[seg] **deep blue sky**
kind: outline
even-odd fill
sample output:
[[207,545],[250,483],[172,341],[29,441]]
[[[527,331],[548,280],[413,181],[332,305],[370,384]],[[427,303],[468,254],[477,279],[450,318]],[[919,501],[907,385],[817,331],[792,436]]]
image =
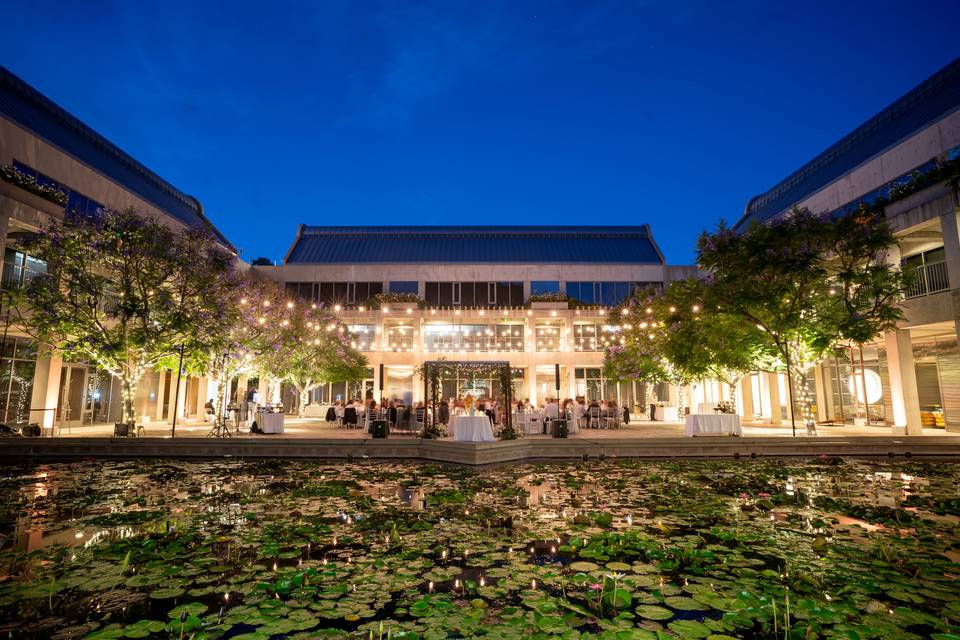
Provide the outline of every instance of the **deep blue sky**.
[[295,235],[296,224],[633,224],[648,222],[670,263],[692,262],[696,234],[722,217],[736,221],[749,197],[766,189],[959,54],[960,2],[915,2],[633,1],[376,2],[369,0],[334,2],[63,2],[12,2],[3,11],[3,64],[179,188],[202,199],[209,216],[249,259],[262,255],[279,261]]

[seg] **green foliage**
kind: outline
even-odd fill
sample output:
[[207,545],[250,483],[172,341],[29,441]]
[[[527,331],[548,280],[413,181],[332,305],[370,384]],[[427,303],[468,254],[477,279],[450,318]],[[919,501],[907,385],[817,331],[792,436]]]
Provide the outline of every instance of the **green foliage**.
[[145,369],[177,351],[181,345],[193,350],[208,326],[216,323],[223,312],[221,300],[208,295],[219,278],[229,273],[233,260],[206,231],[191,230],[177,231],[132,209],[123,211],[104,210],[94,217],[68,214],[62,222],[52,222],[27,244],[31,254],[47,262],[49,271],[36,277],[25,290],[25,303],[18,306],[19,321],[38,342],[49,344],[67,359],[90,362],[118,377],[124,389],[124,422],[132,420],[132,400],[136,386]]
[[[790,385],[803,389],[807,371],[825,356],[847,345],[865,343],[892,329],[903,313],[898,304],[905,286],[899,267],[887,263],[887,251],[894,242],[893,232],[881,214],[859,211],[835,218],[815,215],[804,209],[797,209],[766,224],[754,224],[739,235],[721,223],[715,234],[703,233],[699,240],[698,264],[710,274],[710,301],[720,311],[760,329],[767,352],[777,354],[796,382]],[[803,411],[808,414],[809,405],[804,396]]]
[[321,384],[361,380],[366,376],[367,360],[361,353],[351,346],[345,325],[334,316],[318,305],[300,301],[290,300],[281,305],[273,305],[262,317],[270,329],[270,340],[266,348],[256,358],[255,364],[258,369],[297,388],[301,395],[300,412],[305,408],[308,393]]

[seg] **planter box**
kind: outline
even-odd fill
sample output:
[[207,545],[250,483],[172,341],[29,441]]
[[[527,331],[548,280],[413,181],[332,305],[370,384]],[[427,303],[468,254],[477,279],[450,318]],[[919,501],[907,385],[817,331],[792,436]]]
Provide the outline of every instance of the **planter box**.
[[419,302],[385,302],[381,303],[381,307],[387,307],[391,309],[413,309],[415,310],[419,308]]
[[569,301],[563,301],[561,302],[531,302],[530,305],[532,309],[546,309],[550,310],[565,309],[569,308]]

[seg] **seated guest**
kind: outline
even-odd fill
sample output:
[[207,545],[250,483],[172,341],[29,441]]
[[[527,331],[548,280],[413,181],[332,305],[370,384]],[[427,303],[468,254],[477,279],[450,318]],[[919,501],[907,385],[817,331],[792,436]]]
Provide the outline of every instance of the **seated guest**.
[[345,408],[343,404],[340,400],[337,400],[335,404],[334,408],[336,419],[343,420],[344,412]]
[[355,404],[353,403],[343,408],[343,422],[344,426],[350,426],[355,427],[358,423],[358,412]]
[[516,407],[516,412],[521,414],[526,412],[525,411],[525,406],[523,401],[518,401]]
[[373,434],[373,422],[377,420],[379,416],[378,415],[377,404],[375,400],[371,400],[366,410],[365,425],[369,433]]

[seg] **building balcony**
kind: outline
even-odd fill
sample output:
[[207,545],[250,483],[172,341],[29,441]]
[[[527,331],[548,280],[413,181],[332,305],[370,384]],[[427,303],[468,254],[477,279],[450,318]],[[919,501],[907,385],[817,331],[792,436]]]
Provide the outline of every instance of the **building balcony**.
[[910,270],[912,280],[906,289],[905,296],[908,299],[916,298],[950,290],[946,260],[917,266]]

